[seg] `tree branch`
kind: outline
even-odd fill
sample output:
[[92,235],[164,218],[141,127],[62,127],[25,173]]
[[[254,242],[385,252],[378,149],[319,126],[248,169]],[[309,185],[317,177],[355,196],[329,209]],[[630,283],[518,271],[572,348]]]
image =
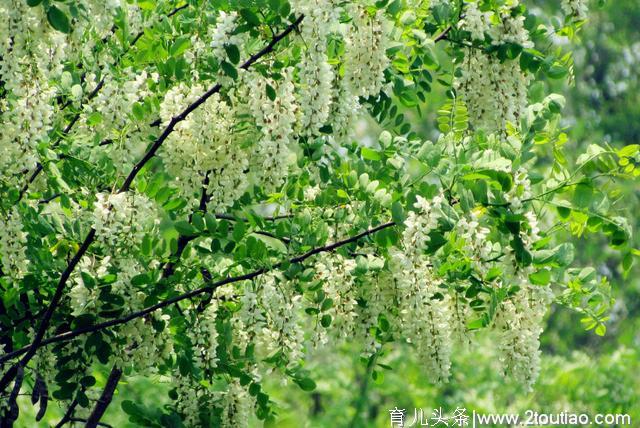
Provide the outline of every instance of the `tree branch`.
[[[265,273],[279,268],[287,263],[292,264],[299,263],[317,254],[332,251],[340,247],[356,242],[361,239],[396,225],[396,222],[388,222],[362,232],[346,239],[324,246],[315,248],[303,254],[276,264],[270,268],[261,268],[246,274],[234,277],[229,277],[160,302],[139,311],[133,312],[123,317],[59,334],[42,341],[39,346],[45,346],[50,344],[68,341],[79,336],[123,324],[184,300],[191,299],[202,294],[211,292],[225,285],[253,279]],[[33,345],[29,345],[0,357],[0,363],[4,363],[29,351]]]
[[111,371],[107,380],[106,385],[94,409],[86,422],[85,428],[95,428],[98,426],[99,422],[113,398],[113,395],[122,374],[122,370],[115,366],[114,366]]

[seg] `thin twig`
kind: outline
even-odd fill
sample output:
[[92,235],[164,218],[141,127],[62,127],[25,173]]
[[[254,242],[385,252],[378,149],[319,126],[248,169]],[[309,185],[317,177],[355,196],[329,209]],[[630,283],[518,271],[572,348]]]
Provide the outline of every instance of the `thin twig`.
[[[292,258],[286,261],[276,264],[269,268],[261,268],[246,274],[234,277],[229,277],[168,299],[146,308],[129,314],[123,317],[90,326],[69,331],[51,337],[42,341],[39,346],[45,346],[54,343],[65,342],[79,336],[113,327],[147,315],[155,311],[215,290],[225,285],[253,279],[267,272],[280,268],[286,264],[294,264],[299,263],[315,255],[325,252],[330,252],[338,248],[358,241],[363,238],[396,225],[396,222],[388,222],[367,230],[351,237],[325,246],[315,248],[301,255]],[[0,364],[8,361],[29,351],[33,345],[29,345],[0,357]]]

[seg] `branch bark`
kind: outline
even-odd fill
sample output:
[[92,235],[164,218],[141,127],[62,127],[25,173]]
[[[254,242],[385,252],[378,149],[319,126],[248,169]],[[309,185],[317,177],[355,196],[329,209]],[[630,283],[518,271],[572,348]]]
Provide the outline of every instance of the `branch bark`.
[[[292,264],[301,262],[315,255],[325,252],[329,252],[354,242],[388,228],[395,226],[396,222],[388,222],[362,232],[346,239],[321,247],[315,248],[305,253],[274,265],[270,268],[261,268],[240,276],[226,278],[199,288],[165,300],[139,311],[133,312],[126,316],[90,326],[62,333],[42,341],[39,346],[45,346],[50,344],[68,341],[76,337],[116,326],[147,315],[157,310],[170,306],[179,302],[199,296],[205,293],[209,293],[224,285],[253,279],[265,273],[279,268],[287,263]],[[0,363],[6,362],[31,350],[32,344],[7,354],[0,358]]]
[[97,403],[91,414],[86,422],[85,427],[90,428],[96,428],[99,424],[100,420],[111,402],[113,398],[113,394],[122,375],[122,370],[115,366],[114,366],[111,371],[104,389],[100,397],[97,401]]

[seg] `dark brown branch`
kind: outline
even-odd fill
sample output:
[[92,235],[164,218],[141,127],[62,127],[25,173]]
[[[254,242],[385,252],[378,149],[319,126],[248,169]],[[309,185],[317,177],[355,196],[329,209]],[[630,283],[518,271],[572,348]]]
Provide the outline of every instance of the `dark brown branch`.
[[452,27],[450,24],[446,29],[437,36],[434,38],[434,42],[436,42],[436,43],[442,40],[446,39],[447,36],[450,31],[451,31]]
[[63,427],[66,423],[72,421],[73,417],[72,417],[76,407],[77,407],[78,403],[77,399],[74,399],[70,405],[69,406],[62,419],[56,424],[55,428],[59,428]]
[[[20,361],[19,365],[25,366],[35,354],[43,338],[50,321],[62,297],[65,285],[71,274],[95,238],[95,230],[91,228],[84,241],[74,256],[71,260],[62,274],[59,281],[53,297],[43,316],[31,346],[29,350]],[[15,374],[10,369],[0,380],[0,392],[4,390]]]
[[[80,260],[86,252],[95,238],[95,231],[92,227],[79,249],[74,256],[61,276],[52,299],[41,321],[33,341],[18,364],[25,367],[40,346],[51,319],[62,297],[66,283]],[[182,111],[179,115],[173,117],[165,129],[144,156],[133,168],[119,189],[120,193],[129,190],[134,179],[146,164],[153,158],[164,142],[173,131],[176,125],[187,118],[189,114],[195,110],[214,94],[220,91],[221,87],[219,83],[211,87],[208,91]],[[305,16],[301,15],[281,33],[276,36],[261,50],[252,56],[242,64],[241,68],[246,70],[260,58],[272,52],[277,43],[283,39],[297,27]],[[0,393],[4,390],[15,376],[17,371],[14,366],[4,374],[0,381]],[[163,306],[157,308],[144,313],[138,316],[143,316]],[[185,299],[182,298],[170,304]]]
[[[179,302],[199,296],[205,293],[209,293],[224,285],[253,279],[265,273],[281,267],[287,263],[293,264],[301,262],[315,255],[325,252],[329,252],[348,244],[356,242],[363,238],[395,225],[395,222],[388,222],[362,232],[349,238],[321,247],[315,248],[303,254],[292,258],[287,261],[276,264],[270,268],[262,268],[240,276],[226,278],[180,295],[173,297],[146,308],[139,311],[133,312],[126,316],[90,326],[62,333],[42,341],[40,347],[54,343],[65,342],[79,336],[126,323],[130,321],[147,315],[155,311],[175,304]],[[0,357],[0,363],[3,363],[23,354],[30,351],[32,345],[17,350]]]
[[97,403],[86,423],[85,427],[90,428],[95,428],[98,426],[99,422],[113,398],[113,394],[122,375],[122,370],[114,366],[111,371],[108,378],[104,389],[100,397],[97,401]]

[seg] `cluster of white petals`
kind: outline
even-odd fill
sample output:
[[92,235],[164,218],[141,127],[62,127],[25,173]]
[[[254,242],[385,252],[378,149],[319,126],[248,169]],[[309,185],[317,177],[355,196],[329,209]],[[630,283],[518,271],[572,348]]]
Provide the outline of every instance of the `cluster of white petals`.
[[[299,106],[295,96],[295,87],[293,81],[293,68],[284,69],[280,80],[269,79],[248,72],[245,77],[249,93],[248,105],[262,136],[256,144],[252,157],[251,168],[252,174],[267,193],[275,192],[284,182],[284,178],[288,175],[290,163],[296,157],[290,146],[295,143],[292,137],[293,131],[298,115]],[[273,88],[274,97],[268,97],[267,92],[267,87]]]
[[[322,258],[315,263],[316,279],[322,282],[322,289],[327,299],[332,299],[332,305],[328,312],[333,318],[331,326],[337,340],[341,341],[354,335],[356,324],[357,313],[356,309],[357,305],[353,271],[355,267],[355,260],[347,259],[337,253]],[[324,330],[317,326],[316,335],[313,340],[315,345],[326,343],[329,339]]]
[[202,370],[211,370],[217,367],[218,359],[216,349],[218,345],[218,333],[216,327],[217,312],[218,308],[217,302],[214,298],[202,312],[196,315],[196,319],[194,327],[188,330],[187,333],[192,343],[194,351],[194,365]]
[[589,9],[587,0],[562,0],[561,5],[562,10],[566,15],[571,16],[578,20],[585,20],[588,15]]
[[390,63],[386,53],[387,43],[383,10],[379,10],[373,15],[364,7],[360,5],[351,5],[349,11],[353,20],[346,37],[344,77],[352,93],[358,96],[365,97],[375,96],[381,91],[384,80],[384,71]]
[[150,231],[159,223],[154,202],[144,195],[134,191],[114,193],[98,193],[94,204],[93,219],[93,227],[96,232],[96,241],[112,249],[116,249],[121,252],[129,252],[138,247],[146,233]]
[[259,304],[264,310],[264,325],[261,332],[260,340],[264,342],[266,350],[270,354],[281,352],[291,366],[297,365],[304,355],[303,350],[303,344],[304,340],[303,331],[300,325],[300,316],[303,310],[302,305],[302,295],[291,293],[294,285],[284,279],[282,275],[272,273],[268,273],[259,280]]
[[0,214],[0,252],[1,270],[3,274],[9,276],[12,280],[17,281],[22,278],[27,271],[29,266],[29,260],[26,255],[27,235],[24,230],[20,214],[15,207],[5,215]]
[[517,294],[502,303],[496,317],[496,325],[501,332],[499,347],[501,364],[505,373],[511,373],[515,379],[529,389],[537,379],[540,369],[540,348],[539,337],[543,330],[542,322],[548,306],[553,298],[553,294],[548,286],[529,285],[526,281],[521,281],[520,289]]
[[[195,206],[200,199],[205,178],[208,184],[206,189],[209,197],[208,208],[214,211],[223,211],[234,204],[247,188],[248,184],[246,171],[249,165],[249,157],[247,151],[242,149],[234,136],[235,116],[234,108],[218,95],[214,94],[185,120],[178,123],[174,131],[166,141],[160,154],[167,169],[175,178],[172,184],[179,190],[179,194]],[[206,90],[201,86],[197,85],[191,88],[181,84],[171,89],[166,95],[161,110],[163,123],[167,124],[177,115],[197,99]]]
[[[154,93],[149,89],[149,82],[158,83],[159,75],[155,72],[150,74],[145,71],[137,71],[131,68],[127,68],[117,75],[107,74],[101,79],[102,85],[96,93],[95,97],[85,103],[83,111],[86,122],[75,128],[76,136],[93,135],[93,139],[87,143],[94,148],[93,158],[106,153],[112,160],[114,165],[123,174],[130,170],[132,165],[138,159],[148,143],[147,136],[150,132],[150,128],[147,124],[147,119],[137,120],[133,113],[133,108],[136,103],[142,104],[146,98]],[[86,77],[86,84],[85,91],[91,93],[99,83],[95,75],[91,74]],[[108,144],[96,145],[95,139],[102,141],[108,141]],[[73,85],[72,90],[77,87],[82,92],[80,85]]]
[[403,234],[403,244],[409,257],[414,258],[420,258],[430,239],[429,234],[432,230],[436,229],[438,225],[438,220],[442,215],[442,206],[444,199],[442,195],[437,195],[431,200],[422,197],[418,195],[416,199],[415,207],[418,211],[410,211],[407,216],[405,223],[406,228]]
[[[454,79],[454,86],[465,102],[468,108],[472,125],[477,128],[491,131],[505,129],[506,123],[517,124],[527,105],[527,89],[532,78],[522,72],[518,62],[510,60],[502,61],[493,55],[474,48],[468,48],[461,69],[461,77]],[[469,31],[473,39],[484,40],[488,35],[493,45],[516,44],[528,49],[534,47],[524,26],[524,16],[520,15],[514,17],[511,10],[518,5],[518,1],[511,1],[500,7],[497,12],[485,12],[481,11],[477,0],[473,0],[465,3],[465,16],[459,24],[462,29]]]
[[224,60],[227,56],[225,49],[225,45],[239,45],[242,40],[241,36],[232,34],[236,28],[237,13],[235,11],[228,13],[220,11],[217,22],[212,35],[210,45],[213,54],[219,61]]
[[298,13],[304,14],[305,18],[300,27],[300,31],[307,47],[298,66],[300,85],[298,93],[299,103],[301,107],[301,118],[298,130],[301,135],[316,135],[326,123],[329,117],[332,99],[332,85],[334,78],[334,73],[328,62],[327,49],[327,38],[330,31],[335,30],[339,16],[339,0],[297,0],[292,3],[292,8]]
[[485,273],[488,268],[487,262],[491,257],[492,252],[501,250],[499,244],[488,240],[488,236],[490,231],[487,227],[483,227],[480,223],[480,218],[478,213],[473,211],[469,219],[463,216],[459,220],[455,226],[461,238],[465,240],[465,251],[472,261],[472,267],[480,272]]
[[238,381],[234,381],[229,384],[226,392],[224,392],[221,404],[222,411],[220,428],[249,428],[250,417],[254,404],[254,398],[242,387]]
[[423,256],[408,257],[405,253],[398,251],[393,254],[391,262],[391,268],[394,275],[397,292],[398,307],[400,322],[399,328],[402,335],[407,341],[415,346],[419,359],[427,371],[430,381],[437,383],[445,382],[449,377],[451,361],[450,360],[452,344],[450,321],[452,316],[450,309],[449,296],[446,290],[441,288],[442,281],[434,275],[432,268],[427,257]]
[[523,208],[523,204],[533,196],[531,189],[531,183],[527,171],[523,168],[519,168],[513,175],[513,186],[509,192],[505,196],[512,210],[517,213],[521,212]]
[[455,79],[454,86],[464,101],[468,109],[471,123],[476,129],[493,130],[504,130],[507,123],[518,124],[519,120],[525,112],[527,105],[527,92],[531,77],[523,73],[518,62],[509,60],[502,62],[497,58],[473,49],[468,49],[462,64],[462,76]]

